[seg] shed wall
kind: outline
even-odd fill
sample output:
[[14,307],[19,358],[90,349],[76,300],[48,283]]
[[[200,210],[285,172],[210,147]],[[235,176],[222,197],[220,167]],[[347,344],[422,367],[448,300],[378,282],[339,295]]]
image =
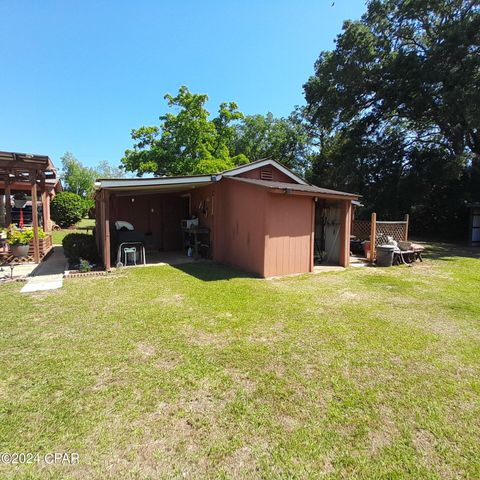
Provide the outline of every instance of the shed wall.
[[264,277],[310,272],[313,268],[313,253],[312,249],[314,220],[314,202],[312,198],[307,196],[299,196],[269,193],[267,197],[267,209],[265,257],[265,264]]
[[264,189],[224,178],[217,185],[215,227],[216,237],[214,247],[214,260],[232,265],[244,270],[264,276],[265,232],[265,214],[267,193]]

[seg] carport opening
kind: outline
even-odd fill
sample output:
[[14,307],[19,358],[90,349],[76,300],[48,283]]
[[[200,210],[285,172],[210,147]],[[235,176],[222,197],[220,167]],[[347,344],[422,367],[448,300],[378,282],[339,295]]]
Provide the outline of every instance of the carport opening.
[[315,205],[315,220],[314,243],[314,265],[340,265],[341,240],[342,214],[341,203],[330,200],[319,199]]
[[[196,189],[193,195],[191,188],[172,191],[139,192],[131,191],[110,195],[110,227],[111,259],[112,265],[123,264],[131,265],[143,263],[143,246],[145,250],[145,264],[181,264],[201,258],[211,258],[211,234],[207,218],[213,213],[206,210],[211,207],[211,192],[203,188]],[[137,251],[129,257],[125,255],[124,248],[137,247]],[[188,228],[193,217],[197,218],[198,228]],[[201,212],[197,207],[197,203],[202,205]],[[195,195],[195,202],[191,199]]]

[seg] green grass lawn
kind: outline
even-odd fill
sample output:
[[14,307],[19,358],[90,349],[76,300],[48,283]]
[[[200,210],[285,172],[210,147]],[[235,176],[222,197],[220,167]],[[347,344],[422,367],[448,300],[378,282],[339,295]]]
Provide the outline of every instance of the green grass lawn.
[[[82,219],[76,226],[76,228],[56,230],[52,232],[52,240],[54,245],[61,245],[63,239],[67,234],[72,233],[92,233],[92,229],[95,225],[95,219]],[[87,232],[87,227],[89,229]]]
[[21,296],[19,283],[0,286],[0,452],[79,452],[79,465],[0,465],[1,479],[99,479],[218,478],[309,479],[313,478],[416,479],[480,478],[480,254],[462,250],[456,258],[446,249],[419,265],[386,269],[354,268],[343,271],[270,280],[250,278],[229,268],[207,263],[190,264],[181,268],[153,267],[126,269],[107,277],[70,279],[61,290]]

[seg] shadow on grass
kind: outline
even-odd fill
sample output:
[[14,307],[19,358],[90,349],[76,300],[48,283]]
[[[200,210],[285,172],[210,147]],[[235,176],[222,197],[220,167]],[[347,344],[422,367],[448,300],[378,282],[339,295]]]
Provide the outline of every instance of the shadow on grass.
[[449,261],[456,257],[480,259],[480,248],[476,247],[472,247],[464,243],[433,242],[426,241],[424,242],[417,241],[416,243],[422,244],[426,249],[424,257],[437,260]]
[[189,263],[174,265],[172,267],[203,281],[212,281],[229,280],[237,278],[259,278],[257,275],[247,272],[225,265],[213,262],[200,262],[198,263]]

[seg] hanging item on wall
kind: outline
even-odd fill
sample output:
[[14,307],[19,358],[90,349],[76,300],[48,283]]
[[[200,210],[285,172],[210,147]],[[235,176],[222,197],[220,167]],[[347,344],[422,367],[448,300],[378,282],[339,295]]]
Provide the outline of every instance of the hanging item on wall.
[[207,217],[208,217],[209,212],[210,208],[210,197],[208,197],[205,199],[204,206],[204,216]]
[[204,217],[208,217],[210,204],[210,198],[208,197],[204,200],[200,201],[198,209],[201,214],[203,214]]

